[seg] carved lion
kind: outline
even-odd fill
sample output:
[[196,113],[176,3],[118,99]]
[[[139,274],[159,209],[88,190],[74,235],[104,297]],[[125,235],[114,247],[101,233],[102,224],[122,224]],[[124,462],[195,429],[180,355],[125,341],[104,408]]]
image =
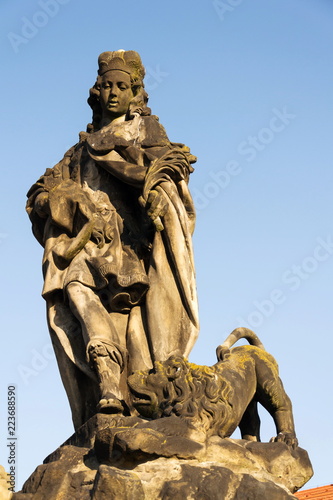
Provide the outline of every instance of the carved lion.
[[[230,436],[239,425],[243,440],[260,441],[260,422],[257,409],[258,402],[272,415],[278,435],[270,441],[281,441],[294,448],[298,445],[295,433],[291,402],[284,389],[278,374],[278,367],[274,358],[266,351],[257,336],[250,329],[238,328],[232,332],[224,343],[217,348],[218,362],[211,367],[196,365],[179,356],[172,356],[164,362],[155,362],[153,370],[136,372],[127,379],[133,396],[133,404],[140,414],[151,419],[157,419],[162,417],[177,417],[186,422],[190,438],[196,433],[196,439],[202,441],[212,435],[218,435],[223,438]],[[239,338],[245,338],[252,344],[229,349]],[[173,427],[175,418],[169,420]],[[168,418],[162,420],[167,423]]]

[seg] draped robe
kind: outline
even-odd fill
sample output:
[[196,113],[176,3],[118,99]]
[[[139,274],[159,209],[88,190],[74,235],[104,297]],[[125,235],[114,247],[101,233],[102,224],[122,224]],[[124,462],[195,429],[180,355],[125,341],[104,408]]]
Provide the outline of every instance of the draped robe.
[[[155,116],[135,116],[132,120],[117,121],[95,133],[80,133],[80,142],[71,148],[57,165],[46,172],[28,192],[27,210],[32,223],[34,235],[44,247],[43,267],[44,281],[43,295],[47,304],[49,329],[63,383],[68,396],[76,429],[95,413],[99,397],[97,379],[88,362],[80,324],[72,312],[66,294],[66,286],[74,280],[94,290],[119,331],[123,347],[127,354],[127,362],[122,381],[123,388],[126,393],[126,376],[135,370],[150,368],[155,360],[165,360],[171,354],[188,355],[198,335],[198,312],[191,236],[194,229],[195,213],[188,187],[189,175],[193,170],[190,164],[194,159],[185,145],[171,143]],[[98,200],[102,200],[107,208],[107,220],[105,224],[102,244],[92,237],[70,263],[63,260],[58,250],[71,241],[98,209]],[[167,211],[161,219],[164,229],[158,232],[147,214],[146,205],[152,189],[169,205]],[[47,216],[37,212],[35,202],[40,193],[47,193],[49,208]]]

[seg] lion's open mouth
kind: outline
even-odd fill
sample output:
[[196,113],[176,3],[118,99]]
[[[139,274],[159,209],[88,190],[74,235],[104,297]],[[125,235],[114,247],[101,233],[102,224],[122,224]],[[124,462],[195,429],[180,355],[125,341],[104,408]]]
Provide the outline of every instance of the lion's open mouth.
[[146,405],[151,405],[151,398],[148,394],[144,394],[136,392],[136,391],[131,388],[131,392],[133,397],[133,404],[136,406],[141,405],[139,406]]
[[128,384],[130,388],[132,396],[133,396],[133,402],[136,406],[137,404],[144,405],[150,405],[152,401],[152,398],[153,394],[147,389],[149,388],[146,389],[141,379],[139,381],[135,375],[131,375],[128,379]]
[[161,416],[161,412],[159,408],[159,400],[157,395],[153,388],[146,385],[149,379],[147,375],[143,376],[138,376],[138,374],[132,374],[128,379],[128,383],[132,397],[133,405],[142,416],[148,418],[157,418]]

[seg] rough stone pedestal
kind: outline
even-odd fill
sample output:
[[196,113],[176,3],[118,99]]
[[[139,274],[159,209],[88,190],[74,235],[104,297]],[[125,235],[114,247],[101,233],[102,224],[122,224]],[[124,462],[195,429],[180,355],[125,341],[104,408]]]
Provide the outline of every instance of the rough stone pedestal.
[[3,466],[0,465],[0,499],[3,500],[10,500],[12,497],[12,492],[8,489],[9,485],[8,479],[8,475],[5,470]]
[[12,500],[111,500],[154,500],[158,499],[169,500],[214,500],[286,500],[296,498],[292,495],[312,477],[312,468],[306,451],[300,448],[293,450],[283,443],[261,443],[232,439],[222,439],[216,436],[209,439],[206,445],[187,440],[180,435],[177,441],[159,442],[159,432],[138,429],[141,420],[135,417],[117,417],[99,414],[92,418],[40,465],[24,484],[22,491],[14,494]]

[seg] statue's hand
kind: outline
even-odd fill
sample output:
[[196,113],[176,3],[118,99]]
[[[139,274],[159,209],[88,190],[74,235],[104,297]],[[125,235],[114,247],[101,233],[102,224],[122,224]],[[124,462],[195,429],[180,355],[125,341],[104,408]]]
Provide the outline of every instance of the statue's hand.
[[148,215],[154,223],[157,231],[160,231],[164,229],[163,225],[160,218],[164,216],[168,209],[168,203],[162,193],[161,193],[156,190],[151,190],[148,197],[147,203],[150,205],[147,211]]

